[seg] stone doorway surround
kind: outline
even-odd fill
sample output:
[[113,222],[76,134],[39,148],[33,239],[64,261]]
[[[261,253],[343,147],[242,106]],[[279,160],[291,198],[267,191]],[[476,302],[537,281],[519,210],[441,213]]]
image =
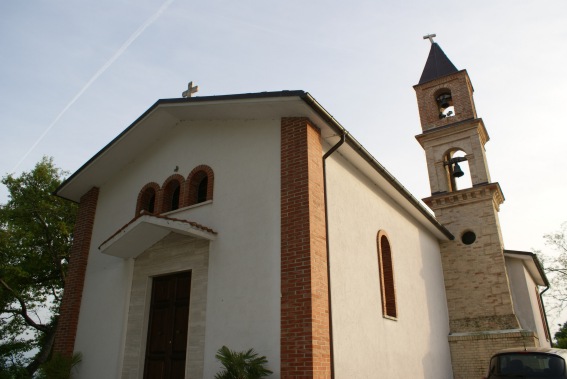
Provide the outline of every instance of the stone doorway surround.
[[191,270],[192,280],[187,347],[186,378],[202,378],[204,370],[204,360],[206,301],[208,276],[209,240],[171,233],[135,258],[133,272],[125,339],[122,379],[143,378],[144,356],[146,346],[152,278],[156,276]]

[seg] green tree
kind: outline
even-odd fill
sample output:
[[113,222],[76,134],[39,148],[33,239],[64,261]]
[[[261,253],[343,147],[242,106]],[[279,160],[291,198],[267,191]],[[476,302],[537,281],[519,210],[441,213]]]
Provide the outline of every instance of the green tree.
[[260,379],[273,373],[272,371],[265,367],[267,360],[265,356],[260,356],[251,349],[245,352],[239,352],[231,351],[228,347],[224,346],[218,350],[215,356],[224,367],[223,371],[215,375],[215,379]]
[[8,200],[6,204],[0,204],[0,379],[3,375],[14,378],[29,377],[49,358],[54,338],[58,310],[64,286],[77,205],[57,197],[52,194],[60,184],[65,173],[55,166],[52,158],[45,157],[29,172],[24,172],[18,177],[7,175],[1,180],[8,190]]
[[555,336],[556,342],[555,346],[563,349],[567,349],[567,322],[561,326],[561,327],[559,331],[555,333]]

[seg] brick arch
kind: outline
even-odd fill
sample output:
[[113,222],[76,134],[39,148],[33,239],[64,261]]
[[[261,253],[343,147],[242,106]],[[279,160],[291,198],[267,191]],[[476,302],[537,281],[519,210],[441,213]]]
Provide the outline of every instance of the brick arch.
[[444,93],[447,93],[452,94],[452,90],[448,87],[446,86],[444,86],[437,89],[433,92],[433,95],[434,99],[438,97],[440,95]]
[[450,157],[448,156],[452,157],[453,154],[457,152],[461,151],[466,155],[468,155],[468,153],[465,148],[456,145],[449,148],[444,152],[443,157],[443,158]]
[[[185,204],[188,206],[196,204],[200,202],[212,200],[213,199],[214,179],[214,173],[210,166],[204,165],[199,165],[193,169],[187,178],[186,187],[186,195]],[[205,198],[200,198],[199,187],[206,186],[206,193],[202,194]]]
[[[183,200],[185,197],[185,181],[184,177],[178,174],[173,174],[166,179],[161,187],[161,191],[159,213],[163,213],[167,212],[187,206]],[[177,188],[180,192],[175,205],[175,200],[174,196]]]
[[[161,192],[159,184],[154,182],[150,182],[143,186],[138,195],[136,206],[136,216],[140,215],[140,212],[144,210],[153,213],[157,213],[158,209],[158,205]],[[151,201],[152,190],[153,192],[153,211],[151,206],[152,200]]]
[[393,265],[392,248],[387,234],[382,230],[377,233],[377,241],[378,259],[380,275],[381,294],[382,304],[383,316],[389,318],[397,318],[397,306],[395,286]]

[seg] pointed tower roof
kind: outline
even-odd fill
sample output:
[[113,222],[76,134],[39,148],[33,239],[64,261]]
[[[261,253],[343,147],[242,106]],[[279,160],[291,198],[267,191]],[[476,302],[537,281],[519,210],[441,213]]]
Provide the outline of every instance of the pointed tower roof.
[[458,70],[454,65],[448,58],[443,51],[436,42],[432,42],[431,48],[425,66],[418,84],[421,84],[458,71]]

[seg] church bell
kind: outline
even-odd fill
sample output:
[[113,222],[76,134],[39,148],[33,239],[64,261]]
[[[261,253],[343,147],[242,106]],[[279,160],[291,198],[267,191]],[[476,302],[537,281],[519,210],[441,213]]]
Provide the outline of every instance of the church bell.
[[456,178],[462,177],[464,174],[464,173],[456,161],[454,164],[454,165],[452,173],[452,176]]
[[437,97],[437,102],[440,109],[441,110],[445,109],[451,106],[451,103],[452,97],[450,93],[444,93]]

